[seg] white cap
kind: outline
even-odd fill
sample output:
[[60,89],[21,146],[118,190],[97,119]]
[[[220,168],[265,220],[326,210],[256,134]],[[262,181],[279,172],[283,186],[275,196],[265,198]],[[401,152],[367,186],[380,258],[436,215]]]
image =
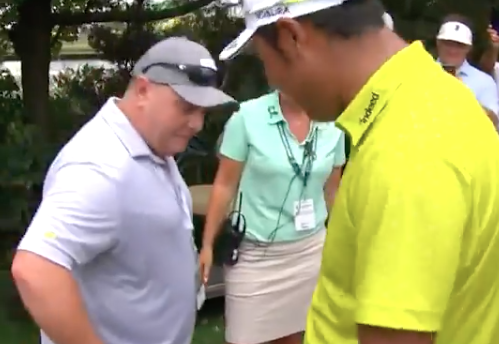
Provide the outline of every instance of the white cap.
[[389,13],[385,12],[382,17],[386,27],[390,29],[390,30],[394,30],[394,22],[392,17]]
[[246,28],[236,39],[223,49],[219,56],[220,60],[227,60],[235,57],[250,40],[258,28],[275,22],[284,17],[294,18],[316,12],[324,9],[342,4],[345,0],[242,0],[242,6]]
[[445,40],[458,42],[467,45],[471,46],[473,41],[473,35],[471,30],[469,27],[462,23],[454,21],[450,21],[443,24],[440,28],[437,38],[439,40]]

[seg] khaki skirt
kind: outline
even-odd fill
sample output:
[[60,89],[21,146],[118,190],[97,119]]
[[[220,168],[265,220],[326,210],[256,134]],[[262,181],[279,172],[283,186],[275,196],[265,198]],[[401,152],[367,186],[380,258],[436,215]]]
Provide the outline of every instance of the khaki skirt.
[[225,284],[226,288],[225,305],[225,335],[227,343],[238,344],[257,344],[264,343],[296,333],[305,331],[307,313],[316,284],[318,278],[325,235],[325,229],[299,241],[287,243],[273,243],[266,247],[258,246],[253,243],[245,242],[241,245],[239,261],[234,267],[225,267]]

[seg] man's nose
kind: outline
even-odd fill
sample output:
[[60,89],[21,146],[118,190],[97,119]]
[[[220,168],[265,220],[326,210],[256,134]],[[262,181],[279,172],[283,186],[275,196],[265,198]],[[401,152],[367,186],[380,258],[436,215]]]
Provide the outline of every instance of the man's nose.
[[452,47],[448,47],[445,51],[444,53],[448,55],[452,56],[456,54],[456,49]]

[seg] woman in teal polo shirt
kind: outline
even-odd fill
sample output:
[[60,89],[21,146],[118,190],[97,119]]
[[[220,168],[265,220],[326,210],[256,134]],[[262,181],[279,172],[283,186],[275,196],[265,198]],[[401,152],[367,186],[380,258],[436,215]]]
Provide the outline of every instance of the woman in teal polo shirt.
[[313,123],[293,101],[279,92],[273,92],[259,98],[242,103],[240,110],[232,116],[226,125],[220,150],[220,163],[209,204],[200,259],[206,273],[211,266],[214,240],[236,194],[242,194],[242,213],[246,220],[246,235],[239,249],[240,255],[237,264],[225,268],[226,300],[226,342],[233,344],[257,344],[272,341],[276,343],[301,343],[301,334],[305,328],[306,315],[319,272],[323,244],[325,236],[325,221],[341,176],[341,168],[345,162],[344,134],[331,123]]

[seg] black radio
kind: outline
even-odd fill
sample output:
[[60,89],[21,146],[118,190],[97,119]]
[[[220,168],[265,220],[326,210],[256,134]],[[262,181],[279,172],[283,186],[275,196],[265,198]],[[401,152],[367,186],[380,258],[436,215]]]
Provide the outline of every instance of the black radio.
[[237,207],[228,216],[222,225],[220,236],[220,241],[221,263],[229,266],[233,266],[239,261],[239,249],[246,232],[246,220],[244,216],[241,212],[242,202],[242,194],[240,192]]

